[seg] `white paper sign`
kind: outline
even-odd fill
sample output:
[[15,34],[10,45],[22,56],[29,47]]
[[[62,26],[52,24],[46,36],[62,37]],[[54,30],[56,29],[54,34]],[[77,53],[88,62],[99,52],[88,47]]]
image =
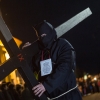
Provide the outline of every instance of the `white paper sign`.
[[51,59],[47,59],[47,60],[40,61],[41,72],[41,76],[44,76],[50,74],[52,71],[52,66]]

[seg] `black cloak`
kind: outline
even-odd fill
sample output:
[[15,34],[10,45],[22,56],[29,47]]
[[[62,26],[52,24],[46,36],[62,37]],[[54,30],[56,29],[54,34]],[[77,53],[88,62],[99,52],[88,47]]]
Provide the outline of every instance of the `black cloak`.
[[[39,82],[42,82],[46,90],[46,94],[49,98],[53,98],[62,94],[75,87],[76,85],[76,78],[74,73],[73,70],[75,70],[75,59],[73,60],[74,62],[72,62],[72,51],[74,51],[74,49],[70,43],[65,39],[59,38],[58,40],[57,37],[56,32],[52,25],[45,21],[38,27],[38,34],[40,38],[39,39],[39,46],[40,50],[38,54],[36,54],[33,58],[33,71],[36,71],[38,74],[38,78]],[[49,55],[52,61],[52,67],[53,69],[51,74],[45,76],[41,76],[40,73],[40,64],[42,52],[43,50],[43,58],[44,60],[49,58]],[[77,88],[55,100],[82,100],[81,97],[80,93]],[[45,37],[41,38],[41,34],[43,34],[45,33],[48,35]]]

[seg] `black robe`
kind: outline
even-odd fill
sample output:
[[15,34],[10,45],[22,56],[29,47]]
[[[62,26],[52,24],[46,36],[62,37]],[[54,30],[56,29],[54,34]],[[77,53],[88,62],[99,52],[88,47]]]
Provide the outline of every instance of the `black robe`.
[[[52,64],[53,70],[51,74],[45,76],[41,76],[40,73],[41,73],[40,70],[40,65],[41,57],[42,53],[41,55],[41,49],[40,52],[33,57],[33,62],[34,68],[33,66],[33,71],[36,71],[38,74],[38,80],[43,83],[44,86],[46,90],[46,94],[49,98],[53,98],[62,94],[75,87],[76,85],[76,78],[74,73],[73,70],[75,70],[75,66],[72,63],[72,51],[74,51],[74,49],[70,43],[65,39],[60,38],[53,42],[53,43],[50,49],[44,49],[44,54],[43,56],[44,60],[49,58],[49,54],[52,61]],[[62,96],[57,99],[54,100],[82,100],[79,90],[77,88],[68,93]]]

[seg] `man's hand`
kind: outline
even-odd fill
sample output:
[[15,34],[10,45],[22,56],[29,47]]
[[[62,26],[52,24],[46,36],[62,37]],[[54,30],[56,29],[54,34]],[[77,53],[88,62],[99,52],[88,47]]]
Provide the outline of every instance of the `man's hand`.
[[26,47],[30,46],[32,44],[28,42],[27,43],[26,42],[22,48],[23,49]]
[[35,95],[38,95],[39,98],[46,90],[42,83],[39,83],[39,84],[32,88],[32,90],[33,90]]

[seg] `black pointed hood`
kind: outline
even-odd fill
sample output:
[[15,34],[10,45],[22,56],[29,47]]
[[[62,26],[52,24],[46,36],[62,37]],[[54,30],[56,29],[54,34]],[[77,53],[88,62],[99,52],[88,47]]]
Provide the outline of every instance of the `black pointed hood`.
[[[45,50],[45,48],[46,48],[50,49],[52,44],[54,41],[54,40],[58,39],[57,38],[56,32],[53,26],[49,23],[44,20],[42,23],[40,23],[36,29],[39,37],[39,44],[41,44]],[[46,36],[45,37],[41,37],[42,34],[46,34]]]

